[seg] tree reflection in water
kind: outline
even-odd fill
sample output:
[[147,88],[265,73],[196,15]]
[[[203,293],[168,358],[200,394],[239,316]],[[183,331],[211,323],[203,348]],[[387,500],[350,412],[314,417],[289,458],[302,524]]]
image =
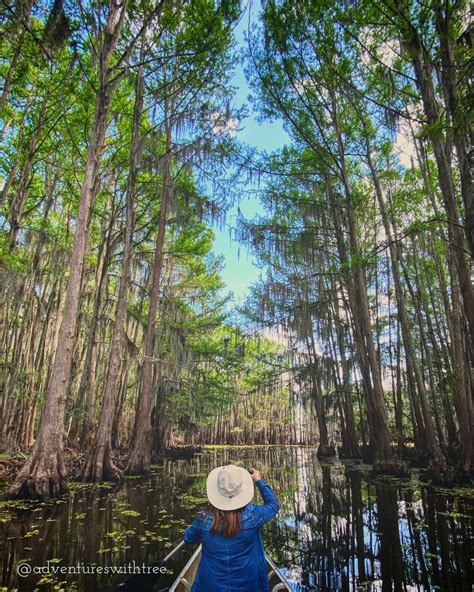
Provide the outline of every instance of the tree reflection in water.
[[[55,582],[65,581],[64,590],[92,591],[111,589],[124,576],[94,575],[16,578],[16,564],[27,559],[33,565],[44,565],[50,559],[61,565],[92,564],[118,566],[130,561],[150,563],[162,556],[179,541],[184,528],[205,504],[205,479],[208,471],[215,466],[232,462],[261,468],[278,495],[282,506],[279,516],[264,531],[266,549],[293,583],[295,591],[419,591],[429,589],[468,591],[473,580],[470,545],[473,533],[472,501],[467,490],[438,490],[421,483],[413,475],[411,480],[369,479],[369,468],[334,461],[320,464],[313,448],[271,447],[266,448],[214,449],[182,461],[168,461],[147,479],[131,479],[121,488],[76,486],[68,497],[46,505],[7,502],[0,507],[0,552],[2,563],[0,585],[9,590],[29,591],[54,589]],[[190,552],[190,548],[178,556],[169,568],[176,574]],[[167,585],[174,579],[171,574],[160,580],[160,587]]]

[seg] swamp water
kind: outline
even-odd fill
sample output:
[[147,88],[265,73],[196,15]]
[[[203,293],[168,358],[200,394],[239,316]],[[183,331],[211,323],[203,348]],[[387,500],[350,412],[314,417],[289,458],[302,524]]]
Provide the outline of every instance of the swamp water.
[[[19,577],[16,572],[19,563],[27,562],[32,566],[70,566],[83,565],[120,566],[132,562],[148,564],[162,557],[181,540],[182,532],[205,504],[205,481],[208,470],[219,465],[233,463],[260,468],[280,499],[282,508],[277,518],[264,528],[265,549],[290,581],[295,592],[340,590],[357,591],[416,590],[471,591],[474,523],[474,491],[467,489],[444,490],[421,483],[414,472],[411,479],[369,478],[370,467],[338,462],[319,463],[314,448],[278,447],[212,448],[187,460],[166,461],[162,466],[156,466],[148,479],[130,479],[118,489],[107,483],[98,487],[73,483],[69,495],[48,504],[3,501],[0,506],[0,590],[38,591],[49,590],[83,591],[113,590],[126,576],[92,574]],[[192,552],[192,547],[184,547],[167,566],[176,576]],[[156,590],[165,589],[174,579],[168,574],[160,577]]]

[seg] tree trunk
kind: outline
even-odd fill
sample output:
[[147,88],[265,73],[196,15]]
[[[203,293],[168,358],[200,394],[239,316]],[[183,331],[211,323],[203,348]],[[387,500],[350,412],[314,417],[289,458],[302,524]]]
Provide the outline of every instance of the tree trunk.
[[105,140],[111,95],[111,88],[109,78],[109,64],[118,39],[125,15],[127,0],[122,5],[111,4],[100,54],[100,86],[97,96],[93,122],[90,134],[87,162],[82,187],[64,308],[58,336],[58,345],[56,349],[47,388],[45,404],[41,417],[38,435],[31,455],[15,479],[8,493],[10,498],[31,498],[48,499],[64,492],[66,488],[64,459],[65,413],[67,391],[70,379],[77,324],[83,269],[87,249],[88,237],[94,190],[102,148]]
[[342,396],[345,422],[345,427],[343,435],[343,456],[346,458],[360,458],[361,454],[358,441],[354,413],[350,380],[349,366],[346,354],[343,331],[341,325],[340,320],[336,319],[336,329],[338,346],[342,369],[342,379],[341,392],[340,396]]
[[456,283],[456,278],[452,277],[452,284],[453,311],[452,318],[453,330],[452,328],[453,338],[452,348],[453,350],[455,383],[454,393],[455,409],[459,424],[459,431],[461,447],[461,455],[460,463],[462,472],[467,476],[472,475],[474,446],[473,443],[473,434],[471,422],[472,417],[472,413],[469,407],[469,382],[466,375],[466,369],[468,366],[465,359],[462,335],[462,322],[459,289]]
[[82,363],[82,372],[73,407],[70,411],[71,415],[71,427],[68,434],[68,441],[71,446],[81,445],[86,442],[91,430],[93,413],[92,405],[96,362],[94,363],[98,327],[108,260],[113,222],[112,218],[106,234],[99,248],[98,259],[98,265],[95,276],[95,290],[92,317],[87,333],[85,348],[85,352]]
[[[405,41],[410,52],[418,87],[420,91],[428,124],[436,129],[429,133],[437,165],[439,185],[444,200],[444,204],[448,220],[448,232],[453,249],[461,293],[471,338],[471,351],[474,343],[474,293],[470,276],[470,270],[466,255],[463,231],[459,221],[458,209],[455,190],[447,152],[442,136],[437,128],[440,123],[440,113],[433,86],[432,73],[432,68],[429,57],[420,40],[418,33],[405,17],[403,10],[399,7],[399,17],[408,23],[404,31]],[[470,237],[473,229],[466,229]]]
[[123,349],[124,332],[127,298],[129,289],[133,251],[133,239],[135,224],[135,192],[139,155],[140,133],[140,120],[143,108],[143,66],[139,67],[135,83],[135,99],[130,154],[130,165],[127,188],[126,221],[122,267],[122,274],[120,279],[116,312],[111,342],[104,396],[99,423],[94,440],[90,448],[84,465],[81,472],[81,479],[85,481],[99,482],[107,479],[118,481],[122,478],[121,473],[111,459],[112,444],[111,440],[117,389]]
[[406,357],[407,370],[413,375],[419,397],[424,424],[426,441],[434,466],[437,476],[442,480],[448,476],[447,462],[437,441],[433,421],[432,412],[428,404],[428,396],[412,339],[412,329],[405,303],[405,296],[401,282],[399,270],[399,243],[393,237],[386,210],[383,194],[378,175],[375,169],[369,149],[368,148],[367,159],[372,177],[385,231],[389,246],[395,290],[397,301],[398,316],[400,323]]
[[170,196],[171,170],[171,123],[167,120],[166,129],[166,143],[164,159],[164,166],[162,184],[162,195],[151,280],[151,292],[148,319],[144,344],[144,352],[141,379],[141,389],[132,444],[132,450],[126,470],[126,474],[139,474],[148,472],[151,462],[152,437],[151,414],[151,402],[153,383],[153,373],[154,365],[153,360],[155,347],[156,321],[161,283],[161,277],[163,258],[163,247],[165,239],[168,206]]
[[[370,443],[374,457],[374,470],[382,472],[397,473],[404,472],[404,468],[392,452],[380,370],[378,363],[372,331],[365,279],[361,261],[348,175],[345,166],[344,150],[338,129],[337,114],[335,100],[333,95],[333,114],[343,178],[350,244],[351,255],[355,263],[350,264],[343,238],[338,231],[338,247],[342,263],[346,269],[349,264],[352,268],[350,274],[348,270],[344,272],[347,279],[348,297],[356,334],[356,342],[362,371],[365,378],[367,411],[370,433]],[[332,197],[333,211],[337,212],[337,206]],[[336,228],[341,228],[336,216],[335,221]]]
[[310,337],[307,341],[307,348],[310,359],[311,377],[310,375],[312,399],[318,424],[319,438],[319,444],[317,453],[318,457],[324,457],[333,456],[335,453],[334,447],[329,445],[328,433],[323,399],[322,395],[320,373],[319,365],[317,359],[316,349],[313,334],[311,333]]
[[31,173],[38,142],[43,128],[43,121],[45,117],[48,98],[44,96],[38,115],[38,120],[28,142],[27,155],[22,167],[18,190],[12,198],[9,209],[9,222],[10,226],[9,237],[10,249],[13,250],[15,246],[22,213],[24,205],[27,199],[29,188],[31,181]]
[[[440,49],[439,53],[441,60],[440,76],[445,90],[445,105],[449,115],[454,137],[454,143],[458,157],[461,186],[461,191],[464,207],[464,225],[467,241],[473,258],[474,256],[474,203],[472,179],[473,161],[474,151],[470,150],[473,140],[470,121],[461,107],[460,94],[464,91],[469,97],[469,84],[472,80],[468,73],[469,65],[456,63],[456,53],[452,40],[456,34],[455,27],[455,18],[463,19],[461,3],[458,7],[450,7],[443,11],[443,4],[438,0],[432,3],[435,14],[435,21],[440,43]],[[456,9],[459,11],[457,15],[453,15]],[[461,81],[457,73],[461,73]],[[464,69],[466,75],[462,75]]]

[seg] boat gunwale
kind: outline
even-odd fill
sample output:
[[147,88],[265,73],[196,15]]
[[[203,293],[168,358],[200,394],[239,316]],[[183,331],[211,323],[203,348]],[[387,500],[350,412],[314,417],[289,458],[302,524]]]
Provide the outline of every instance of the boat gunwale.
[[[194,552],[181,571],[169,589],[169,592],[176,592],[180,583],[181,578],[186,576],[186,574],[192,566],[196,560],[201,554],[202,550],[202,545],[201,543]],[[266,562],[285,586],[287,586],[287,590],[291,592],[292,589],[287,579],[281,572],[272,559],[265,552],[265,560]]]
[[201,543],[197,549],[194,552],[185,565],[173,583],[168,592],[175,592],[180,583],[180,579],[185,576],[187,572],[191,567],[201,553],[202,548],[202,544]]

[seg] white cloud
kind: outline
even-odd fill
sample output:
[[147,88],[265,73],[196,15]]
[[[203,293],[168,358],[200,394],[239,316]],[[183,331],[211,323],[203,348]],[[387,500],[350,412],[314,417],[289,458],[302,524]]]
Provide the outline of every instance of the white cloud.
[[211,119],[214,123],[213,128],[213,132],[220,135],[226,135],[235,136],[240,122],[238,118],[232,117],[224,118],[223,114],[216,111],[212,114]]

